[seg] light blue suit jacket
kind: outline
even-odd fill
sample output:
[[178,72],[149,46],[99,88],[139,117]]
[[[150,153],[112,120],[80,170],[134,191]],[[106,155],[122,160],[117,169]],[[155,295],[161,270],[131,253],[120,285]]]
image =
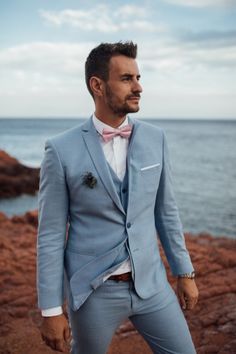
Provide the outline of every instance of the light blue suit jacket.
[[[104,276],[114,271],[127,257],[127,248],[130,257],[135,288],[141,298],[151,297],[166,285],[166,272],[161,260],[157,240],[157,231],[173,274],[176,275],[191,272],[193,268],[185,243],[177,208],[173,193],[168,152],[165,135],[161,129],[144,122],[128,119],[133,126],[127,157],[128,179],[128,204],[125,212],[116,190],[96,131],[91,118],[81,125],[55,137],[46,143],[44,159],[41,168],[39,199],[38,258],[37,277],[39,307],[45,309],[62,305],[64,300],[64,283],[66,286],[69,304],[74,310],[78,309],[95,288],[102,284]],[[83,176],[90,171],[98,182],[93,189],[83,183]]]

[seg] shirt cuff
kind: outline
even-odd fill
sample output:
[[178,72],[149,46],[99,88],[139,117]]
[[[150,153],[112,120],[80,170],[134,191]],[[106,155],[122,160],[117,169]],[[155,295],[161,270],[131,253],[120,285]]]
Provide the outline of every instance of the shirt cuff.
[[41,313],[43,317],[49,317],[61,315],[63,312],[62,307],[60,306],[56,306],[58,307],[55,307],[47,309],[41,310]]

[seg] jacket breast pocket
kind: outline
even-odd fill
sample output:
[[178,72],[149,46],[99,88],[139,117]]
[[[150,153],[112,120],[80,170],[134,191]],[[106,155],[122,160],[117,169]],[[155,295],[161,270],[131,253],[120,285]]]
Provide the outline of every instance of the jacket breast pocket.
[[139,174],[140,172],[140,177],[142,188],[145,192],[154,193],[157,191],[159,183],[161,172],[161,165],[159,164],[154,164],[156,165],[145,166],[140,169]]

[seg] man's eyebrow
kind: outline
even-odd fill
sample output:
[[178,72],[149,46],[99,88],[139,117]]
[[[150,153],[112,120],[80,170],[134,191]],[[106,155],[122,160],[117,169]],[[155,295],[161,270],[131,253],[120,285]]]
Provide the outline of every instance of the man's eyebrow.
[[120,76],[122,77],[131,77],[135,76],[135,77],[139,78],[142,76],[140,74],[134,75],[135,74],[125,73]]

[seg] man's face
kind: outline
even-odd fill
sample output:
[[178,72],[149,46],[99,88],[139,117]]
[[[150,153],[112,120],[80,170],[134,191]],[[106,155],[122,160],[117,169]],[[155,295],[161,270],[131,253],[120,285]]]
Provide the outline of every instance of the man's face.
[[142,92],[142,88],[139,82],[140,76],[138,67],[135,59],[129,58],[122,55],[111,57],[109,68],[109,78],[105,85],[105,102],[111,111],[115,114],[122,116],[139,110],[139,105],[140,93]]

